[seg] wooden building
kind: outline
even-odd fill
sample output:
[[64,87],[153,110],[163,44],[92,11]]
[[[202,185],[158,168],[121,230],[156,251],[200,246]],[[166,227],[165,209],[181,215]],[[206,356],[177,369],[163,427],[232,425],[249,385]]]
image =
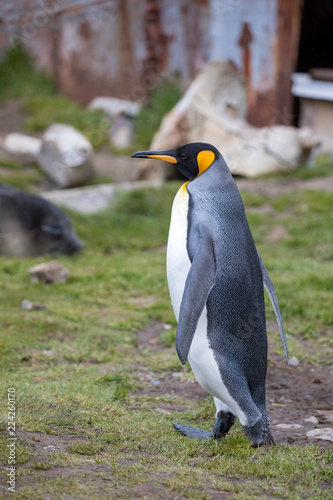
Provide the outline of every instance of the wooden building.
[[61,91],[76,100],[86,103],[98,95],[110,95],[139,101],[164,77],[178,76],[185,85],[206,62],[216,59],[230,60],[246,77],[249,122],[258,126],[280,123],[285,124],[295,123],[294,103],[291,93],[291,75],[296,71],[308,71],[312,66],[332,67],[332,40],[333,2],[328,0],[223,0],[113,0],[14,0],[0,3],[0,56],[12,45],[20,40],[33,56],[38,66],[45,69],[56,81]]

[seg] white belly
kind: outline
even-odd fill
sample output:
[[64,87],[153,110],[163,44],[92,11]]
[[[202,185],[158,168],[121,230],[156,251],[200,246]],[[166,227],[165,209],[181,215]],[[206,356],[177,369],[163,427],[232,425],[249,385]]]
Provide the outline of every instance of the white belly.
[[[178,323],[181,302],[186,280],[191,264],[187,251],[187,221],[188,201],[189,195],[183,186],[178,192],[173,203],[167,250],[167,273],[168,283],[172,305]],[[195,376],[200,385],[209,393],[227,405],[233,413],[239,417],[242,424],[246,425],[246,418],[239,406],[230,395],[222,380],[220,373],[207,337],[207,316],[205,307],[199,319],[197,327],[190,349],[188,359]]]
[[179,318],[179,311],[183,293],[187,276],[190,269],[191,265],[186,246],[187,230],[187,220],[188,202],[189,196],[185,187],[181,186],[174,200],[172,210],[167,249],[167,276],[170,295],[172,304],[177,322]]

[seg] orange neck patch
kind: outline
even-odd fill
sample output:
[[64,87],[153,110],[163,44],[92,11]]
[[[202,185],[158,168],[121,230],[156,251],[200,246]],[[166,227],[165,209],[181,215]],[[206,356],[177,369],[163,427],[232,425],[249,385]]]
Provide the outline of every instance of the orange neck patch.
[[199,173],[197,177],[203,173],[203,172],[209,168],[215,159],[215,154],[211,151],[207,150],[203,150],[198,153],[197,158]]
[[187,182],[186,182],[181,186],[180,191],[183,193],[181,194],[186,194],[187,192],[187,186],[189,182],[188,180]]

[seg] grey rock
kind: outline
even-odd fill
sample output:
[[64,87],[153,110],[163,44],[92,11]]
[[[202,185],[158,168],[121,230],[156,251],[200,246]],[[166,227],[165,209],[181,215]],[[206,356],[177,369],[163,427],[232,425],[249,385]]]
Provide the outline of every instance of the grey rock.
[[120,115],[125,115],[131,117],[136,117],[139,113],[141,109],[141,105],[139,103],[127,100],[124,100],[112,97],[95,97],[91,102],[88,107],[91,109],[100,109],[104,111],[108,116],[112,118],[116,117]]
[[37,302],[37,303],[32,302],[26,299],[21,302],[21,309],[28,311],[37,310],[42,310],[46,308],[46,307],[44,304],[40,303]]
[[307,422],[314,424],[318,424],[319,423],[318,419],[314,416],[312,416],[310,417],[305,419],[304,421]]
[[59,187],[63,188],[82,185],[93,176],[93,169],[91,157],[93,148],[88,139],[74,128],[68,125],[62,124],[53,124],[48,128],[43,137],[43,143],[37,158],[37,162],[41,168]]
[[298,359],[296,358],[298,357],[293,357],[289,359],[289,366],[291,366],[295,367],[299,366],[300,363]]
[[39,153],[42,145],[42,140],[38,138],[32,137],[25,134],[17,133],[10,133],[5,136],[2,142],[2,146],[5,151],[11,155],[16,157],[19,159],[22,157],[26,158],[30,158],[31,160],[35,160]]
[[30,280],[32,284],[41,283],[51,284],[54,283],[63,283],[67,281],[70,277],[70,273],[68,269],[64,266],[58,262],[52,261],[39,264],[28,269],[30,276]]
[[117,193],[123,191],[129,191],[149,187],[157,187],[161,186],[161,181],[155,181],[120,182],[116,184],[103,184],[95,186],[90,186],[79,188],[74,188],[69,190],[55,191],[44,193],[40,196],[55,203],[66,207],[83,214],[93,214],[110,207],[115,198]]
[[313,439],[320,440],[325,440],[333,442],[333,428],[324,428],[320,429],[314,429],[306,433],[307,438],[311,440]]

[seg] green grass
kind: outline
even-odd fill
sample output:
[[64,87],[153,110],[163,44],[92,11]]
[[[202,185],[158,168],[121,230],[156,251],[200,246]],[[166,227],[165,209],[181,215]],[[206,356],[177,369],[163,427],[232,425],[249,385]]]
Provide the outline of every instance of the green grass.
[[2,60],[0,66],[0,100],[13,99],[21,99],[23,111],[29,114],[24,124],[26,132],[33,133],[44,131],[52,123],[63,123],[71,125],[80,131],[90,140],[94,147],[99,147],[108,140],[107,129],[103,112],[99,110],[92,111],[84,108],[59,93],[53,81],[44,73],[36,70],[31,59],[21,46],[17,45],[8,52]]
[[[81,256],[59,258],[72,272],[67,284],[31,285],[27,271],[30,266],[52,258],[14,258],[2,256],[0,260],[0,310],[1,402],[6,403],[7,387],[15,387],[18,395],[16,421],[19,439],[17,446],[17,498],[63,498],[69,494],[74,498],[111,498],[116,490],[119,498],[211,498],[211,494],[230,494],[231,498],[246,499],[264,496],[294,499],[310,498],[327,499],[333,497],[329,485],[332,478],[332,453],[311,445],[304,447],[286,445],[268,449],[252,450],[239,424],[222,443],[202,442],[183,438],[173,431],[171,423],[176,420],[210,430],[214,408],[210,397],[205,400],[185,399],[178,393],[149,394],[150,377],[167,377],[178,371],[176,380],[193,380],[188,364],[182,368],[175,351],[175,322],[168,293],[165,272],[165,250],[172,199],[178,186],[173,182],[162,188],[120,194],[114,209],[90,216],[70,213],[79,236],[87,243]],[[332,217],[333,193],[297,192],[278,197],[274,202],[276,213],[272,215],[249,214],[249,221],[259,250],[275,283],[286,330],[293,337],[288,340],[291,355],[296,355],[304,363],[331,363],[332,349],[329,332],[333,330],[331,299],[333,284],[332,256],[333,236]],[[139,348],[136,332],[157,321],[171,325],[171,329],[162,332],[159,339],[161,349]],[[291,237],[276,244],[268,243],[266,237],[276,224],[283,224]],[[47,309],[29,312],[20,309],[22,299],[45,303]],[[271,352],[283,355],[278,333],[270,334]],[[1,461],[6,463],[6,440],[4,431],[0,446]],[[249,205],[259,206],[268,200],[246,195]],[[267,317],[273,318],[274,314],[267,299]],[[176,416],[163,410],[177,406]],[[5,406],[1,406],[1,419],[5,417]]]
[[154,135],[158,129],[165,114],[171,110],[174,107],[181,97],[181,91],[179,85],[172,81],[165,80],[158,85],[152,92],[149,104],[142,109],[135,121],[136,143],[133,149],[140,150],[148,149]]
[[269,174],[263,176],[263,178],[272,179],[276,179],[276,180],[289,178],[292,179],[298,179],[305,180],[318,177],[325,177],[333,175],[333,164],[332,160],[329,155],[321,154],[315,158],[315,160],[312,164],[306,165],[302,165],[296,169],[285,172]]
[[[5,167],[5,176],[3,173],[1,176],[1,182],[21,190],[32,193],[38,193],[39,191],[38,187],[42,182],[45,177],[43,173],[40,171],[36,165],[31,165],[23,167],[21,164],[19,168],[15,169],[7,165]],[[0,168],[2,164],[0,160]]]

